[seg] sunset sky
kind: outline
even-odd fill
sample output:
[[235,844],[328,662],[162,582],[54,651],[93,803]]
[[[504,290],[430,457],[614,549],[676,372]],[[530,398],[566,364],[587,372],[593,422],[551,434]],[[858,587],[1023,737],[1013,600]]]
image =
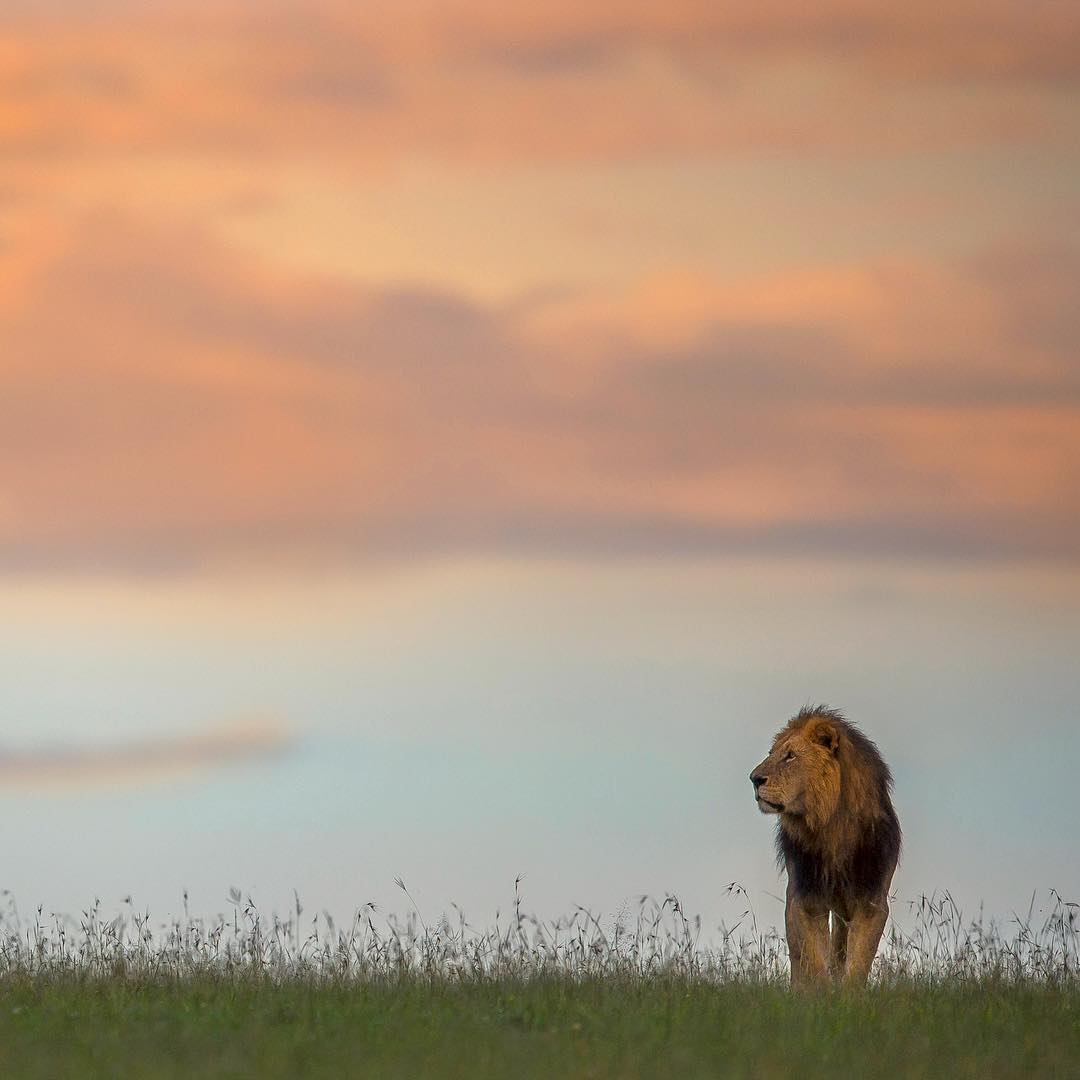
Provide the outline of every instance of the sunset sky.
[[[518,872],[545,914],[670,888],[708,916],[733,878],[760,894],[782,892],[746,776],[781,723],[808,699],[845,707],[894,761],[909,846],[896,885],[904,897],[942,886],[1001,911],[1050,886],[1080,897],[1073,792],[1080,739],[1080,5],[1053,0],[593,3],[6,0],[0,11],[0,612],[0,735],[20,767],[0,767],[0,809],[16,827],[0,888],[65,909],[134,892],[167,909],[185,885],[211,910],[233,884],[277,904],[298,890],[342,913],[372,898],[391,903],[397,873],[433,905],[503,906]],[[275,758],[203,752],[238,716],[291,735]],[[48,766],[74,746],[102,766],[64,770]],[[172,738],[181,768],[155,767]]]

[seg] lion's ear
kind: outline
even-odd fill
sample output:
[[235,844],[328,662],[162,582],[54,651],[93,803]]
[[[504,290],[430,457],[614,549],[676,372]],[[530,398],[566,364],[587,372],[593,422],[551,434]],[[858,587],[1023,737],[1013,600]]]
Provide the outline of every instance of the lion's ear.
[[812,737],[814,741],[828,749],[830,753],[834,754],[837,752],[839,744],[839,734],[835,726],[827,722],[821,722],[815,728]]

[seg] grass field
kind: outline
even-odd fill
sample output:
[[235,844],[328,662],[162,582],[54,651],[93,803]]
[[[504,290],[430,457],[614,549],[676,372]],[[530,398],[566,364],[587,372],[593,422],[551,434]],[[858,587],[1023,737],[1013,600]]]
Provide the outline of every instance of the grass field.
[[947,897],[918,901],[907,933],[893,927],[883,946],[869,990],[798,995],[786,989],[782,937],[757,928],[751,912],[707,943],[673,897],[606,924],[584,911],[553,924],[526,918],[517,901],[509,922],[479,931],[444,918],[428,927],[416,911],[404,921],[380,918],[369,905],[344,929],[322,916],[305,919],[299,903],[288,919],[264,918],[237,895],[231,916],[206,922],[186,916],[154,929],[145,912],[103,919],[95,906],[73,919],[21,921],[13,908],[0,923],[0,1077],[272,1077],[335,1076],[586,1077],[807,1076],[1080,1077],[1080,988],[1076,907],[1052,895],[1040,914],[1035,905],[1005,933],[992,924],[965,921]]
[[710,985],[660,977],[643,981],[549,979],[458,984],[411,977],[380,985],[329,985],[199,980],[168,984],[121,980],[9,980],[0,989],[0,1074],[31,1077],[284,1077],[307,1076],[604,1077],[811,1076],[1074,1077],[1080,1074],[1080,991],[1041,987],[889,987],[857,995],[795,996],[778,986]]

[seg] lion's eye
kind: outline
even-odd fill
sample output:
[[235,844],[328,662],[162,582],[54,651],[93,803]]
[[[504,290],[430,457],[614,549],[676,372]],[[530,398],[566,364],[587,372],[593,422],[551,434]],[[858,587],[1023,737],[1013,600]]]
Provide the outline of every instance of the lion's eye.
[[794,751],[789,750],[783,759],[785,763],[793,760],[795,756]]

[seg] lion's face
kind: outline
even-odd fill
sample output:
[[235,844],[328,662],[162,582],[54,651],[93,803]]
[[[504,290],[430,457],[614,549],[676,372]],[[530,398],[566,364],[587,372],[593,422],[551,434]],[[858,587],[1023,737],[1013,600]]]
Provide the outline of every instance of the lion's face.
[[795,731],[784,729],[777,737],[768,756],[750,774],[758,807],[764,814],[781,814],[822,818],[831,814],[839,798],[840,770],[837,754],[838,736],[831,724],[823,723]]

